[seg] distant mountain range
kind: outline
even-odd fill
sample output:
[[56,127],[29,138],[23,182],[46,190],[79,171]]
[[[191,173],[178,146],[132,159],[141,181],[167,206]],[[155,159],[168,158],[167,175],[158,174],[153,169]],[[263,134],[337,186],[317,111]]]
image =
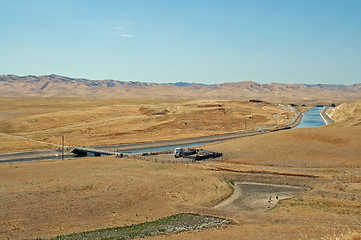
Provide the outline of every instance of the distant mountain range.
[[177,86],[184,87],[189,86],[194,84],[199,85],[208,86],[212,86],[208,84],[193,83],[183,82],[177,82],[175,83],[167,83],[169,84]]
[[346,86],[342,85],[308,84],[284,84],[276,83],[262,84],[255,82],[248,81],[242,82],[234,82],[210,85],[183,82],[162,84],[141,82],[108,80],[91,80],[66,77],[52,74],[54,75],[32,76],[0,75],[0,96],[37,97],[88,97],[111,98],[138,98],[173,99],[230,99],[234,100],[256,98],[265,100],[274,99],[348,99],[352,98],[361,99],[361,84],[357,84]]

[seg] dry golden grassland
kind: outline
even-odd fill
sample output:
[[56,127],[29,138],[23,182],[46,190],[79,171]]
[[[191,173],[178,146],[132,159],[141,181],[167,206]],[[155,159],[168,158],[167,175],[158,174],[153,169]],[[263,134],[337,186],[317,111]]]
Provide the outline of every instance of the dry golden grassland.
[[31,139],[20,137],[2,134],[0,134],[0,153],[4,153],[19,152],[31,150],[36,149],[43,149],[56,148],[56,146],[52,144],[50,144],[43,142],[34,141]]
[[[350,102],[342,111],[351,113],[335,124],[313,129],[294,129],[227,141],[210,145],[204,148],[224,153],[223,159],[191,164],[174,164],[149,162],[135,159],[108,157],[72,159],[61,161],[49,161],[26,163],[0,164],[0,238],[15,239],[41,237],[137,223],[167,216],[177,213],[188,212],[221,217],[233,220],[235,224],[206,230],[155,237],[154,239],[287,239],[361,239],[361,175],[360,140],[361,130],[357,114],[361,106]],[[15,99],[9,99],[11,105],[7,111],[4,104],[1,113],[14,114],[1,120],[9,125],[2,131],[13,134],[34,137],[41,133],[35,122],[40,121],[44,115],[53,117],[60,112],[64,115],[73,106],[91,112],[90,108],[103,109],[104,122],[95,115],[93,120],[83,115],[81,121],[74,117],[74,124],[46,128],[48,132],[59,134],[53,139],[49,135],[46,141],[53,142],[63,134],[59,129],[75,130],[67,133],[66,138],[74,141],[88,119],[101,129],[109,129],[109,119],[115,118],[109,109],[114,109],[117,114],[133,107],[128,116],[130,128],[122,134],[130,141],[148,140],[148,130],[156,140],[172,136],[172,132],[184,132],[184,136],[231,131],[237,128],[232,123],[240,120],[242,129],[242,119],[249,119],[252,114],[270,118],[267,122],[258,121],[260,125],[274,123],[287,118],[277,116],[288,113],[272,105],[265,106],[239,102],[221,102],[222,107],[218,101],[200,101],[161,103],[149,102],[119,102],[115,100],[103,101],[96,100],[93,107],[90,100],[70,99],[49,101],[43,113],[38,115],[38,103],[46,104],[40,99],[28,99],[28,114],[22,111],[24,102],[19,101],[19,109],[14,108]],[[282,200],[277,207],[266,212],[254,212],[213,208],[217,203],[231,193],[231,186],[223,179],[231,179],[241,181],[308,186],[310,190],[292,199]],[[84,134],[82,138],[91,143],[90,135],[103,143],[111,142],[123,129],[114,120],[109,137],[95,131],[91,134]],[[15,126],[30,119],[36,119],[28,132]],[[216,124],[220,108],[226,109],[224,117],[224,124]],[[214,127],[202,124],[207,120],[215,123]],[[197,120],[200,112],[208,118]],[[154,119],[144,122],[136,119]],[[174,125],[171,129],[162,127]]]
[[349,102],[341,104],[338,106],[334,108],[330,108],[327,113],[336,121],[336,125],[345,126],[353,126],[360,125],[361,123],[361,101],[356,101],[358,102]]
[[361,140],[360,142],[361,125],[350,127],[340,127],[326,126],[318,128],[300,129],[295,129],[270,133],[227,141],[217,144],[213,144],[206,147],[207,150],[224,152],[225,162],[238,164],[257,165],[287,167],[335,167],[337,168],[342,167],[359,168],[361,165],[360,158]]
[[2,98],[0,102],[0,132],[45,142],[38,145],[25,139],[0,136],[0,153],[47,148],[55,148],[45,143],[61,144],[61,139],[64,135],[66,146],[103,145],[177,139],[211,135],[228,132],[247,130],[266,125],[282,124],[290,120],[293,114],[289,111],[275,104],[261,103],[252,103],[237,101],[198,100],[190,101],[136,100],[97,100],[74,98]]
[[227,183],[204,170],[194,165],[159,164],[131,159],[121,159],[113,157],[104,157],[100,158],[86,158],[61,161],[49,161],[28,163],[0,164],[0,239],[18,239],[50,236],[94,229],[126,225],[162,218],[182,211],[183,206],[192,206],[205,207],[213,205],[230,193],[230,189]]
[[361,101],[354,103],[348,103],[342,104],[333,111],[336,123],[317,128],[299,129],[295,129],[270,133],[265,135],[261,135],[227,141],[220,143],[209,145],[206,149],[213,151],[222,150],[225,156],[225,162],[239,164],[287,167],[304,167],[325,168],[329,167],[342,168],[360,168],[361,164]]
[[[333,112],[335,116],[340,116],[335,124],[318,128],[306,129],[296,129],[232,140],[210,145],[205,149],[224,152],[224,160],[213,163],[205,163],[206,165],[215,169],[227,169],[239,176],[250,175],[249,179],[266,182],[271,182],[275,176],[283,176],[283,183],[292,184],[286,175],[304,175],[315,176],[316,178],[308,177],[300,178],[298,183],[310,186],[312,190],[293,199],[282,201],[279,206],[263,215],[263,221],[258,214],[252,214],[252,220],[242,215],[233,215],[241,225],[224,230],[214,229],[195,234],[185,233],[177,236],[159,237],[159,239],[185,239],[193,237],[199,239],[215,239],[219,238],[232,239],[346,239],[361,239],[361,151],[360,102],[343,104]],[[306,179],[313,179],[314,183],[312,184]],[[258,178],[254,175],[264,176]]]

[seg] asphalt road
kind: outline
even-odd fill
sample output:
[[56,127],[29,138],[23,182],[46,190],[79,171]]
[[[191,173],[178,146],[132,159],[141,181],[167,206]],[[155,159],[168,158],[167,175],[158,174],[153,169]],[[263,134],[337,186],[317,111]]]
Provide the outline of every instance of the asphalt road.
[[[288,123],[284,125],[278,126],[267,126],[259,128],[255,131],[241,132],[235,132],[217,135],[183,139],[164,141],[137,143],[128,144],[112,145],[96,146],[90,147],[95,149],[113,151],[122,151],[122,152],[140,149],[162,147],[176,145],[190,144],[197,143],[202,143],[206,144],[232,139],[267,133],[274,130],[279,130],[288,129],[297,126],[300,122],[304,113],[308,111],[306,110],[296,114],[292,120]],[[0,154],[0,163],[11,162],[17,162],[37,160],[59,159],[59,155],[61,151],[59,147],[58,149],[41,150],[35,151],[23,152],[4,154]],[[67,152],[66,156],[69,157],[74,156]],[[72,149],[67,148],[68,151]]]

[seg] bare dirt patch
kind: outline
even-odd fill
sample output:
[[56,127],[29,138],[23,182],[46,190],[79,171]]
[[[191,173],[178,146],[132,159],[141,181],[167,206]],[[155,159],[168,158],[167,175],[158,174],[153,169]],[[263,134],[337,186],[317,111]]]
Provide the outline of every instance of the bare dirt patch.
[[234,182],[232,181],[234,188],[234,192],[232,196],[224,201],[217,205],[216,208],[231,209],[229,210],[249,211],[264,212],[269,210],[275,207],[281,200],[293,198],[293,197],[310,189],[308,188],[293,186],[281,185],[260,183],[252,182],[242,182],[238,181]]
[[[232,173],[217,171],[218,176],[239,181],[250,181],[266,185],[281,184],[296,185],[297,187],[306,186],[307,192],[294,193],[298,196],[280,201],[277,206],[265,212],[263,210],[255,211],[251,211],[249,206],[242,209],[238,208],[206,208],[198,209],[199,213],[216,215],[228,218],[235,221],[234,225],[223,228],[205,230],[201,232],[186,233],[182,233],[174,235],[157,237],[154,239],[269,239],[321,239],[326,236],[337,236],[349,232],[361,232],[360,218],[361,214],[357,211],[360,207],[361,194],[355,194],[352,190],[347,190],[342,182],[333,180],[326,177],[312,178],[292,176],[274,175],[251,173]],[[277,168],[271,167],[267,167],[269,172],[275,172]],[[260,194],[264,196],[268,189],[263,189]]]

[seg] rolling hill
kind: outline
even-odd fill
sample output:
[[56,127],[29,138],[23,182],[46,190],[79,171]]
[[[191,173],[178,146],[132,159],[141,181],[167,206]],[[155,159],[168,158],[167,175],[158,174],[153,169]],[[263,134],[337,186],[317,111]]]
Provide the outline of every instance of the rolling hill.
[[51,74],[53,75],[33,76],[0,75],[0,95],[4,97],[84,97],[111,98],[145,98],[168,99],[224,99],[237,100],[242,99],[257,98],[265,100],[318,100],[331,100],[358,99],[361,95],[361,84],[357,84],[346,86],[342,85],[306,84],[284,84],[276,83],[262,84],[250,81],[238,82],[233,82],[211,85],[198,84],[194,83],[173,83],[163,84],[142,82],[107,80],[91,80],[67,77]]

